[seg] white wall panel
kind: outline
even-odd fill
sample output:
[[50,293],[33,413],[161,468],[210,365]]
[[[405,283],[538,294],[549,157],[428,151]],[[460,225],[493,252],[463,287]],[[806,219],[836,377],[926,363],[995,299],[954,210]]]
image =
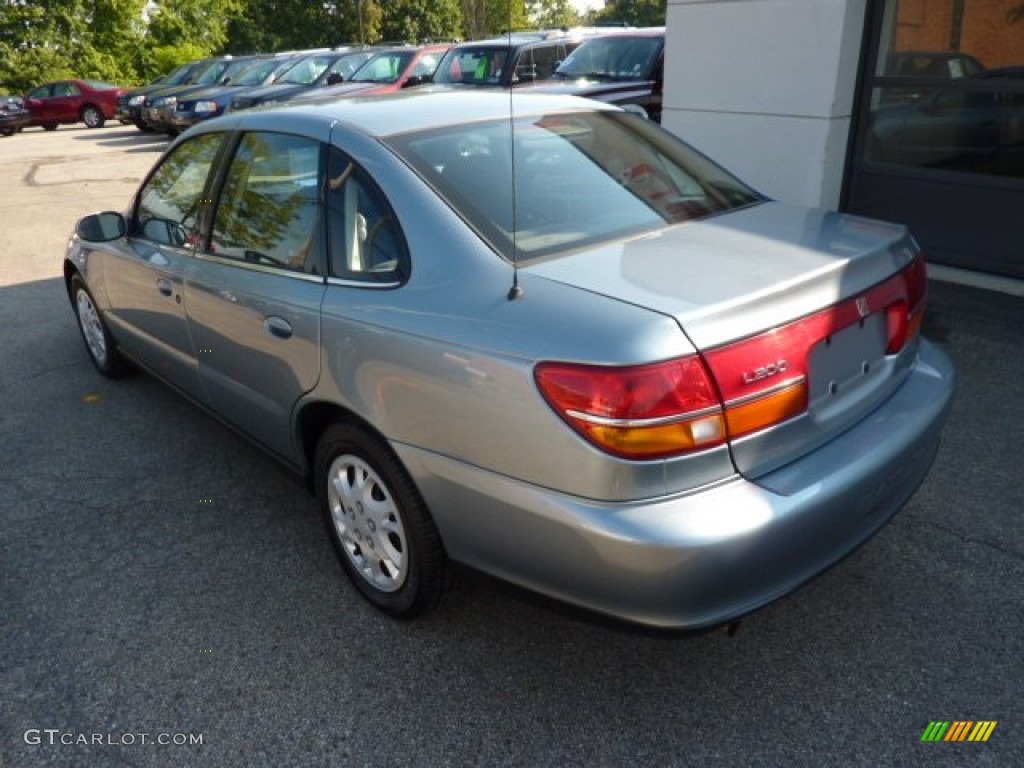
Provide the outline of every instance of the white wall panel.
[[771,196],[788,202],[835,207],[838,203],[863,30],[866,0],[670,0],[668,7],[663,124]]

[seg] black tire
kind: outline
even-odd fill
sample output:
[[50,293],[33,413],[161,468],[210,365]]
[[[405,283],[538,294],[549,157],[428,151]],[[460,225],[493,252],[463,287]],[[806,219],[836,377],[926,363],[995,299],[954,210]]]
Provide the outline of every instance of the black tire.
[[93,129],[102,128],[105,123],[106,119],[101,109],[92,104],[86,104],[81,109],[80,116],[82,121],[88,128]]
[[57,130],[58,126],[58,123],[47,123],[42,126],[45,131],[51,132]]
[[70,292],[71,302],[78,322],[78,326],[91,361],[100,373],[109,378],[119,378],[128,372],[129,367],[117,348],[91,294],[86,287],[81,277],[76,275],[71,281]]
[[442,542],[428,510],[411,478],[389,446],[365,428],[349,423],[336,423],[326,429],[318,442],[314,463],[314,482],[324,521],[342,567],[357,590],[371,603],[384,612],[396,618],[410,619],[427,612],[435,607],[444,589],[447,561]]
[[152,128],[143,120],[139,119],[139,120],[134,121],[134,124],[139,131],[146,133],[151,132]]
[[0,131],[0,135],[7,137],[14,135],[16,129],[12,128],[6,128]]

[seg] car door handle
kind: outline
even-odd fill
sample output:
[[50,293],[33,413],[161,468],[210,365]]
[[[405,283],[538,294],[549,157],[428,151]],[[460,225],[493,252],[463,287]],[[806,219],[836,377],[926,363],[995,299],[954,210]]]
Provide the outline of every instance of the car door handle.
[[173,293],[173,286],[170,280],[163,278],[157,279],[157,286],[160,293],[165,296],[170,297]]
[[264,321],[264,327],[270,334],[282,339],[287,339],[291,337],[293,332],[292,326],[283,318],[276,316],[269,316]]

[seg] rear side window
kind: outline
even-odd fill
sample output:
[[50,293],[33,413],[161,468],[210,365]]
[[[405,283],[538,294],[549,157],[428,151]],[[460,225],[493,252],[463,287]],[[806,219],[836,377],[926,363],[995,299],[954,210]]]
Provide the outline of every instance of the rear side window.
[[372,181],[363,169],[338,149],[330,147],[328,163],[327,191],[330,275],[338,278],[362,282],[392,284],[403,280],[409,275],[409,260],[406,242],[394,213],[380,189]]
[[284,134],[255,132],[245,134],[239,144],[227,172],[219,198],[210,238],[209,253],[255,264],[315,273],[319,252],[320,195],[319,190],[320,143],[312,139]]
[[559,56],[558,45],[553,44],[536,47],[525,51],[517,66],[516,77],[520,80],[543,80],[551,77],[558,63]]
[[148,179],[140,192],[133,228],[134,235],[162,244],[189,248],[197,239],[199,209],[203,201],[209,172],[222,140],[222,133],[206,133],[184,142],[168,155]]

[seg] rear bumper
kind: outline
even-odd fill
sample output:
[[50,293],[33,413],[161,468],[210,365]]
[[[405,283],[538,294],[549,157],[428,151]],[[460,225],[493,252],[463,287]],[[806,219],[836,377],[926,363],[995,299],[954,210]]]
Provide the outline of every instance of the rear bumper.
[[560,494],[408,446],[395,446],[428,502],[451,558],[531,589],[604,614],[650,626],[696,630],[732,620],[785,595],[846,556],[874,534],[908,501],[930,470],[954,390],[955,373],[945,353],[923,340],[918,360],[900,389],[862,422],[807,456],[752,482],[737,476],[717,485],[683,495],[633,502],[600,502]]

